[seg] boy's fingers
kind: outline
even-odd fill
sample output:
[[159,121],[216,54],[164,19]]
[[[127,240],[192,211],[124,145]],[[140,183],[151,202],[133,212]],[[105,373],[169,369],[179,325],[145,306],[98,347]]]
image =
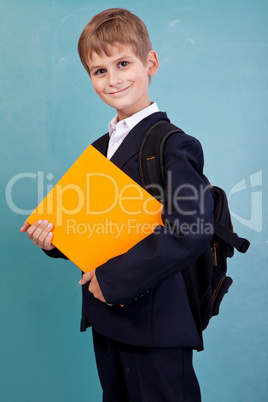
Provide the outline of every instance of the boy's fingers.
[[47,220],[41,221],[43,220],[38,220],[32,225],[30,227],[27,231],[28,236],[33,240],[34,238],[37,239],[46,227],[47,227],[49,223]]
[[46,250],[50,250],[56,247],[51,243],[53,238],[53,236],[52,232],[49,232],[44,241],[43,246],[42,248]]
[[48,223],[48,224],[43,230],[37,239],[37,242],[36,242],[38,246],[44,249],[49,250],[55,247],[51,244],[51,243],[53,236],[52,232],[53,228],[53,224],[52,223]]
[[[38,242],[42,243],[43,244],[45,240],[48,235],[53,229],[53,225],[52,223],[48,223],[44,225],[40,225],[38,229],[35,231],[34,236],[34,237],[37,236],[38,231],[40,231],[40,234],[38,236]],[[36,232],[36,236],[35,234]]]
[[53,227],[53,225],[46,220],[42,221],[43,220],[40,220],[36,222],[27,230],[27,233],[28,237],[32,240],[34,244],[42,248],[44,247],[45,242],[48,247],[52,246],[51,245],[51,235],[47,238],[48,234],[52,231]]
[[88,282],[92,279],[95,274],[95,270],[91,271],[90,271],[84,274],[83,275],[80,281],[79,282],[80,285],[82,285]]
[[[44,221],[41,220],[39,220],[37,221],[28,228],[27,233],[28,237],[32,239],[33,233],[37,230],[39,229],[40,233],[41,233],[40,227],[42,222]],[[45,227],[43,224],[43,228]]]
[[28,237],[32,240],[34,245],[36,245],[41,248],[47,250],[51,250],[56,247],[51,243],[53,236],[52,232],[53,228],[53,224],[49,222],[46,220],[38,220],[32,225],[31,226],[28,222],[24,222],[23,226],[20,229],[21,232],[27,232]]

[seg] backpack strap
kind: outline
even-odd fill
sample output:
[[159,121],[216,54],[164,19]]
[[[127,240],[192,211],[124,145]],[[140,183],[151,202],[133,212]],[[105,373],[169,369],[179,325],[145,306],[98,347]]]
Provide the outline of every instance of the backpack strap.
[[[142,186],[146,188],[148,186],[150,187],[146,190],[156,198],[159,199],[159,192],[155,186],[149,186],[154,184],[164,188],[165,177],[164,172],[164,147],[166,139],[173,133],[183,132],[183,131],[171,123],[164,121],[159,121],[150,128],[146,133],[141,144],[139,155],[139,169],[141,177]],[[159,202],[164,203],[163,198]]]
[[233,233],[228,230],[221,224],[215,220],[214,223],[214,233],[220,238],[230,245],[236,248],[239,252],[244,253],[249,249],[250,243],[247,239],[239,237],[237,234]]

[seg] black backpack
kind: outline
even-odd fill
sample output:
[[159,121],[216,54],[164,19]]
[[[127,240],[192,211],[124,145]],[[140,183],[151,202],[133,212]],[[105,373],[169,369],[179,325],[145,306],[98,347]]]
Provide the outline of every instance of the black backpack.
[[[220,304],[224,296],[228,291],[233,281],[229,276],[226,276],[227,270],[227,257],[232,257],[234,253],[234,248],[243,253],[246,252],[250,244],[248,240],[237,236],[233,230],[227,198],[225,192],[220,188],[215,186],[211,186],[207,178],[204,176],[205,183],[210,186],[210,190],[214,201],[214,233],[211,244],[199,258],[192,264],[182,271],[188,294],[190,306],[201,338],[202,340],[202,332],[207,326],[211,317],[219,314]],[[166,121],[160,121],[150,128],[144,137],[140,148],[139,157],[139,166],[142,185],[154,197],[159,198],[159,191],[156,186],[150,186],[150,184],[158,184],[163,190],[165,181],[164,172],[164,147],[166,139],[172,134],[183,132],[181,129]],[[198,349],[203,351],[203,347]]]

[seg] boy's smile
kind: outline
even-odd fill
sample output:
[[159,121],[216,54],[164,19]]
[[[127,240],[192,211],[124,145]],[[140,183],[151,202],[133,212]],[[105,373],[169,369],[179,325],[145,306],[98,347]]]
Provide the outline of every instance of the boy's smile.
[[89,71],[94,90],[105,103],[117,110],[119,120],[126,118],[150,105],[148,93],[149,77],[156,73],[158,66],[158,62],[156,54],[153,50],[148,53],[146,64],[143,64],[133,51],[131,46],[122,45],[112,46],[108,46],[109,56],[104,53],[100,55],[94,52],[88,62]]

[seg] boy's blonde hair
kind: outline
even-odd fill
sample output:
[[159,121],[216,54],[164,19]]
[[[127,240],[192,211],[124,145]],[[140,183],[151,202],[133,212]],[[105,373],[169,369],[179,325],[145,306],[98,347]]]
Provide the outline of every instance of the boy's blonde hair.
[[108,46],[118,44],[131,45],[134,52],[145,65],[148,54],[152,47],[147,29],[143,21],[126,9],[118,8],[111,8],[113,9],[108,9],[94,16],[84,28],[78,42],[78,52],[82,63],[89,75],[90,74],[87,63],[93,52],[95,52],[100,56],[103,52],[109,57],[109,51]]

